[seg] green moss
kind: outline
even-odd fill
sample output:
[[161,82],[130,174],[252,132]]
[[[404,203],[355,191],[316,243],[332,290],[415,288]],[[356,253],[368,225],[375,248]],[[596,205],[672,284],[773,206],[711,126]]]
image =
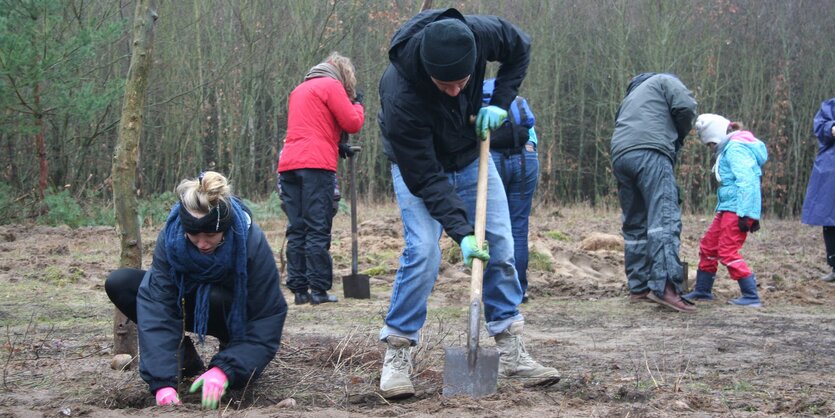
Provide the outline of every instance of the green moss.
[[365,274],[369,276],[380,276],[384,275],[388,272],[388,268],[386,266],[382,265],[378,265],[370,268],[362,272],[362,274]]
[[571,239],[568,235],[560,231],[547,231],[544,235],[549,238],[559,241],[570,241]]
[[442,255],[442,259],[447,262],[451,264],[458,264],[463,261],[461,251],[459,245],[454,245],[447,248],[443,251]]
[[31,273],[35,278],[51,285],[62,286],[78,283],[81,279],[85,277],[85,273],[82,269],[74,267],[70,267],[68,271],[64,271],[60,267],[54,266],[47,266],[40,274],[36,273]]
[[529,264],[528,268],[532,270],[541,271],[554,272],[554,267],[550,258],[546,255],[542,253],[532,249],[529,253]]

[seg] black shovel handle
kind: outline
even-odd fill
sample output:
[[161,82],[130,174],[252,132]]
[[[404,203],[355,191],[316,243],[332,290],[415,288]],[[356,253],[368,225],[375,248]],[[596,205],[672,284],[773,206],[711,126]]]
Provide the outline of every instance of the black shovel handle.
[[351,145],[350,148],[354,153],[349,159],[350,192],[351,208],[351,227],[352,249],[352,277],[356,277],[358,269],[358,241],[357,218],[357,210],[356,171],[355,155],[361,150],[361,147],[357,145]]

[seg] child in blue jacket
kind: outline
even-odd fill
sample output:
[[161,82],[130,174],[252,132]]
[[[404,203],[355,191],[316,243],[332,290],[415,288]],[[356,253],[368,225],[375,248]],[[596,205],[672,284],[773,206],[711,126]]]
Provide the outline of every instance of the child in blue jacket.
[[739,252],[749,232],[758,231],[761,212],[761,196],[760,181],[763,165],[767,160],[766,146],[750,132],[742,129],[742,125],[715,114],[702,114],[697,119],[695,126],[701,141],[715,152],[716,160],[712,170],[719,184],[716,216],[700,242],[700,258],[694,291],[683,297],[690,299],[711,300],[715,297],[711,292],[719,262],[726,267],[731,278],[739,283],[742,296],[729,302],[736,305],[754,307],[762,306],[756,287],[756,277]]

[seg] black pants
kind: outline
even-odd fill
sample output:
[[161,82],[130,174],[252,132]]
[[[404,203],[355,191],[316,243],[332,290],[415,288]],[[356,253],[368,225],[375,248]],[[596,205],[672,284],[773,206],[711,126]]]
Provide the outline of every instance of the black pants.
[[[146,272],[144,270],[128,268],[122,268],[112,272],[105,281],[105,290],[109,298],[120,311],[132,321],[137,323],[137,296],[139,287]],[[216,337],[223,345],[229,341],[229,333],[226,321],[227,314],[230,310],[232,301],[232,293],[227,289],[217,286],[213,286],[209,299],[209,314],[207,328],[207,334]],[[195,301],[194,293],[185,296],[185,329],[190,331],[193,329]]]
[[683,282],[683,270],[679,256],[680,247],[681,219],[678,198],[679,194],[672,163],[669,158],[657,151],[640,149],[627,152],[613,163],[613,169],[618,185],[618,194],[623,216],[622,230],[625,242],[624,253],[624,262],[630,293],[639,293],[650,289],[659,296],[663,294],[667,281],[671,282],[679,293]]
[[823,226],[823,234],[827,258],[827,262],[831,268],[835,271],[835,226]]
[[282,172],[280,176],[281,200],[285,206],[288,222],[286,233],[287,243],[287,287],[294,292],[304,292],[309,289],[323,291],[331,290],[333,280],[332,267],[332,259],[330,253],[335,173],[331,171],[318,169],[301,169]]

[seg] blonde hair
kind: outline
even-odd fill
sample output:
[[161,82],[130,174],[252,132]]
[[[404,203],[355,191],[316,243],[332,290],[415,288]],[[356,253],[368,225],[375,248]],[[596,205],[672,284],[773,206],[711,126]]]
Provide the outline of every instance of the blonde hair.
[[357,82],[354,65],[349,58],[343,56],[337,52],[332,52],[324,61],[334,66],[338,72],[348,97],[353,101],[356,97],[356,88]]
[[213,171],[207,171],[200,174],[197,179],[185,179],[180,182],[175,191],[185,209],[191,213],[196,215],[205,216],[221,203],[224,203],[227,208],[231,208],[231,195],[232,191],[227,178],[221,174]]

